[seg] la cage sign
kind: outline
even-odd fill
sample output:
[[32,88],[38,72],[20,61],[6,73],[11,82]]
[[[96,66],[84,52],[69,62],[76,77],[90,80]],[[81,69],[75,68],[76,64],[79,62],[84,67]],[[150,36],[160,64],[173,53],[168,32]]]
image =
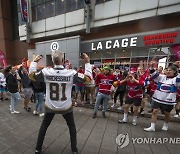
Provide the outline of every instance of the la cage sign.
[[137,37],[132,37],[130,38],[125,38],[118,40],[120,39],[111,40],[101,41],[94,43],[95,42],[91,43],[91,49],[92,51],[103,50],[112,49],[121,48],[132,47],[136,47],[137,45]]

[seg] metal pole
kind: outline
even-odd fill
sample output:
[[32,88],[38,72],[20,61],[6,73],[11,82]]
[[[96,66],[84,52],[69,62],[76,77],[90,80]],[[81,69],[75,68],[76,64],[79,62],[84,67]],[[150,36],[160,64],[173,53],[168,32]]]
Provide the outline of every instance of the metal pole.
[[26,42],[29,43],[30,43],[31,39],[30,40],[31,30],[31,20],[32,22],[31,13],[31,0],[27,0],[27,12],[28,14],[26,26]]
[[86,16],[86,33],[90,33],[90,7],[91,7],[89,3],[88,5],[87,3],[85,12]]

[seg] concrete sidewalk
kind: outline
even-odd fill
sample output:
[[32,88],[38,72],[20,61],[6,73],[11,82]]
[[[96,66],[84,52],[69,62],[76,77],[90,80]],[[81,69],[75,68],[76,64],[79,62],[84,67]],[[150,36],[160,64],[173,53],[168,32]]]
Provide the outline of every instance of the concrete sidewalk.
[[[131,124],[132,118],[131,114],[128,117],[130,122],[126,124],[119,124],[117,119],[122,119],[123,114],[114,112],[107,112],[107,119],[102,118],[101,111],[98,112],[98,117],[95,119],[92,118],[93,109],[82,107],[75,107],[74,110],[74,114],[77,131],[78,145],[79,153],[82,154],[128,154],[133,154],[137,153],[144,154],[144,153],[148,154],[152,153],[157,154],[179,154],[180,150],[180,124],[177,122],[171,122],[169,125],[169,131],[165,132],[161,130],[164,121],[158,120],[156,128],[156,132],[144,132],[142,128],[149,127],[150,123],[150,118],[142,117],[138,117],[138,123],[136,127]],[[0,153],[7,154],[34,154],[35,145],[39,128],[43,118],[42,117],[34,116],[31,112],[27,112],[23,109],[22,104],[19,104],[17,108],[21,113],[19,114],[11,114],[9,111],[9,101],[0,102]],[[65,122],[61,115],[56,115],[52,123],[48,129],[45,140],[43,146],[43,154],[71,154],[70,142],[69,137],[69,131]],[[143,143],[140,141],[144,138],[165,138],[169,141],[171,137],[178,142],[174,143],[169,143],[161,144],[160,142],[156,143]],[[125,142],[120,141],[128,141],[128,140],[122,140],[122,138],[126,133],[129,139],[128,146],[119,149],[117,143],[125,144]],[[138,139],[137,142],[133,143],[133,139]],[[31,103],[32,107],[36,104]],[[118,139],[116,144],[116,137]]]

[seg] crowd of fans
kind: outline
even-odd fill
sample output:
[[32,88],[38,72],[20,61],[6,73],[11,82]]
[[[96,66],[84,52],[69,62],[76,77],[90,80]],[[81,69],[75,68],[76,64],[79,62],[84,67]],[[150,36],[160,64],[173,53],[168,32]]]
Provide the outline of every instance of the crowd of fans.
[[[146,105],[152,106],[150,110],[145,112],[152,113],[151,126],[144,130],[149,131],[155,131],[155,123],[160,109],[161,113],[165,115],[165,119],[164,130],[168,129],[167,123],[169,122],[171,110],[175,107],[176,115],[175,113],[174,117],[180,117],[180,88],[179,84],[180,80],[178,73],[179,73],[179,62],[174,62],[176,63],[170,65],[166,68],[161,67],[155,68],[156,64],[153,62],[151,62],[148,69],[144,69],[143,67],[133,67],[124,70],[117,67],[113,70],[108,66],[104,66],[103,68],[99,68],[92,65],[93,79],[90,83],[86,84],[81,83],[75,84],[72,89],[72,100],[75,107],[84,105],[85,104],[92,104],[94,107],[94,111],[92,117],[96,119],[98,110],[101,106],[102,112],[102,116],[106,119],[106,112],[108,107],[110,106],[111,108],[124,111],[123,120],[119,119],[119,123],[128,123],[128,113],[130,112],[134,115],[132,123],[133,125],[137,125],[137,118],[138,114],[144,114],[145,108]],[[22,99],[20,93],[23,92],[24,101],[23,104],[23,108],[28,112],[32,110],[28,102],[32,101],[36,104],[35,108],[33,112],[34,115],[44,116],[43,110],[44,98],[46,90],[45,83],[31,80],[28,75],[28,69],[23,62],[21,67],[15,70],[12,66],[9,66],[4,69],[1,69],[0,76],[0,84],[1,100],[8,100],[7,94],[8,90],[11,96],[10,112],[13,114],[20,112],[16,110],[16,106]],[[77,72],[83,74],[84,70],[82,66],[78,68],[74,68]],[[109,105],[110,100],[114,104]],[[162,96],[163,98],[159,97]]]

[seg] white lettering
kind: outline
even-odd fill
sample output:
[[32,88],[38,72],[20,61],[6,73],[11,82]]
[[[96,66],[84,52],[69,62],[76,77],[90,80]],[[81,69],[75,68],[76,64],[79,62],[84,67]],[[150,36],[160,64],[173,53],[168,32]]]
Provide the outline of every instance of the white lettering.
[[111,45],[112,41],[106,41],[106,49],[111,49]]
[[176,144],[180,144],[180,138],[176,138],[177,140],[176,139]]
[[115,40],[113,47],[114,48],[119,48],[119,41],[117,40]]
[[163,138],[163,143],[164,143],[168,142],[168,138]]
[[131,37],[130,46],[136,46],[137,44],[137,37],[133,37],[132,39]]
[[156,142],[156,145],[158,143],[162,144],[162,142],[161,138],[158,138]]
[[95,46],[94,48],[94,43],[92,43],[91,46],[91,50],[96,50]]
[[149,138],[144,138],[144,143],[150,144],[149,143]]
[[137,141],[138,144],[142,144],[143,142],[143,138],[138,138]]
[[101,49],[102,51],[102,43],[100,41],[97,46],[97,50]]
[[176,142],[176,138],[170,138],[169,143],[171,144],[175,144]]
[[128,45],[128,38],[124,38],[126,39],[122,39],[122,43],[121,46],[123,47],[127,47]]
[[153,144],[151,143],[155,144],[156,142],[156,138],[150,138],[150,143]]
[[138,138],[132,138],[132,143],[135,144],[137,139]]

